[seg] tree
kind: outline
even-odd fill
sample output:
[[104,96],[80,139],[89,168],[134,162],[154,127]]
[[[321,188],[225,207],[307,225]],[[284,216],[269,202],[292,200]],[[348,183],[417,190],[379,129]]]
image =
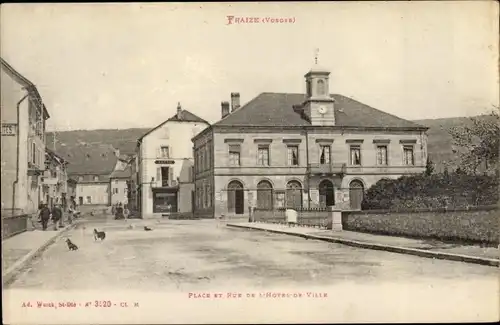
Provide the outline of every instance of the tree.
[[432,175],[435,169],[434,164],[430,158],[428,156],[426,164],[425,175],[429,176]]
[[454,145],[458,147],[457,151],[459,155],[461,169],[468,173],[477,173],[480,166],[482,166],[487,170],[494,170],[498,167],[500,130],[500,108],[496,106],[489,115],[482,115],[470,118],[468,123],[462,126],[452,128],[449,132],[452,137]]

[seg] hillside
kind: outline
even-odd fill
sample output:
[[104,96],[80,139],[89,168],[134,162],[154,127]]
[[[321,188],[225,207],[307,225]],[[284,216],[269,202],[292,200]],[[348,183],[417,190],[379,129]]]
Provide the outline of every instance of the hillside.
[[[56,151],[70,162],[70,172],[90,171],[96,169],[96,172],[106,172],[112,164],[111,160],[113,149],[118,149],[120,153],[128,155],[134,153],[136,147],[137,139],[147,132],[150,128],[135,128],[131,129],[113,129],[91,130],[83,130],[56,132]],[[448,132],[451,128],[470,123],[470,119],[465,117],[459,117],[455,118],[447,118],[439,119],[419,120],[413,121],[419,124],[429,127],[428,136],[428,152],[430,157],[436,165],[436,171],[442,171],[445,164],[449,165],[449,168],[456,169],[457,161],[456,155],[452,152],[452,139]],[[52,149],[54,148],[53,133],[47,133],[47,145]]]

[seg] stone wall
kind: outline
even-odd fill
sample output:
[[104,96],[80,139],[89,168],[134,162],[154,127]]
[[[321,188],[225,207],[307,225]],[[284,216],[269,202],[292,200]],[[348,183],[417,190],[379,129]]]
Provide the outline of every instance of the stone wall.
[[421,238],[432,238],[447,241],[452,241],[472,243],[484,243],[498,246],[499,240],[499,232],[500,210],[496,205],[486,207],[476,207],[468,209],[428,210],[399,211],[395,212],[387,211],[346,211],[342,213],[343,230],[348,230],[383,234],[388,235]]
[[[332,212],[325,209],[306,209],[308,210],[297,211],[297,224],[302,225],[315,226],[326,227],[331,224]],[[258,209],[254,211],[254,222],[275,223],[287,223],[285,209],[273,210],[258,210]]]

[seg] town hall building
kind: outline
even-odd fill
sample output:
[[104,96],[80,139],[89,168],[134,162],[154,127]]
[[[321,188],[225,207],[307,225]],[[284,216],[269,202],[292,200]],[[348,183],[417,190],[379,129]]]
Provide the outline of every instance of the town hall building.
[[262,93],[240,108],[238,93],[231,93],[231,112],[229,102],[222,102],[222,119],[193,138],[195,163],[194,179],[195,183],[195,213],[201,216],[225,215],[229,217],[247,216],[250,207],[261,209],[275,209],[282,208],[305,209],[333,206],[354,210],[360,209],[365,190],[383,178],[398,178],[403,175],[417,174],[424,171],[427,158],[427,128],[379,110],[347,97],[329,92],[329,71],[316,65],[305,76],[306,94],[282,93]]

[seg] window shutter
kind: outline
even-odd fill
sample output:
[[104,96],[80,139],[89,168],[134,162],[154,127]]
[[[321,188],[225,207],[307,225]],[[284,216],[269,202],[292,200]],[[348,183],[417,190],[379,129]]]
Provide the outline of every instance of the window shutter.
[[170,146],[166,147],[168,148],[168,158],[172,158],[173,157],[172,152],[172,147]]
[[160,183],[161,181],[162,174],[161,171],[161,167],[157,167],[157,175],[155,180],[156,182],[157,185],[159,181]]
[[168,174],[169,180],[169,185],[171,186],[173,185],[174,177],[173,173],[173,169],[171,166],[169,169],[169,176]]

